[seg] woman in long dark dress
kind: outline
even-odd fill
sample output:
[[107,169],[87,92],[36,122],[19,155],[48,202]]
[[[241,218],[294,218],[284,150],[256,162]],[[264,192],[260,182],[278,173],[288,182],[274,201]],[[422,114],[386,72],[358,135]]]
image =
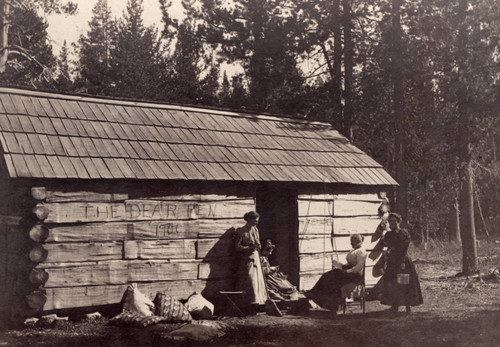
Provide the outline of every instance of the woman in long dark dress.
[[363,236],[358,234],[351,235],[351,244],[353,248],[346,256],[347,264],[342,264],[342,268],[336,268],[323,274],[312,289],[304,293],[306,297],[323,308],[337,312],[341,299],[341,288],[346,284],[360,281],[362,278],[364,265],[367,255],[366,251],[362,246]]
[[405,306],[408,313],[411,312],[411,306],[416,306],[423,303],[423,298],[417,273],[414,265],[407,253],[411,239],[408,231],[399,227],[402,220],[400,215],[396,213],[390,213],[388,219],[390,229],[382,238],[382,245],[387,247],[386,260],[386,266],[382,280],[382,293],[381,302],[382,304],[391,306],[390,311],[394,312],[398,311],[399,306]]
[[238,262],[237,285],[238,289],[246,292],[251,304],[264,304],[267,298],[264,276],[260,260],[259,251],[261,247],[260,242],[259,233],[257,226],[259,219],[259,214],[252,211],[244,214],[244,219],[246,223],[243,227],[236,229],[235,240],[235,248],[238,255]]

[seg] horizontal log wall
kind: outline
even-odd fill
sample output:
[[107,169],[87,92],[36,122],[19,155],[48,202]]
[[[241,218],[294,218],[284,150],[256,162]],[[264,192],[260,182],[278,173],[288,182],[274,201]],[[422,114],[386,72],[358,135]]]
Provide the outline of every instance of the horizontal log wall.
[[380,222],[378,210],[382,200],[375,194],[311,194],[298,196],[299,228],[299,261],[300,289],[307,290],[311,288],[323,273],[332,269],[332,259],[345,263],[345,257],[351,249],[350,240],[350,235],[356,233],[365,235],[364,246],[368,252],[365,278],[368,285],[375,285],[380,278],[375,266],[380,259],[381,251],[378,238],[374,234]]
[[152,298],[159,291],[164,291],[177,298],[186,298],[195,291],[209,296],[221,290],[233,290],[232,284],[235,279],[232,236],[235,228],[243,225],[242,214],[255,209],[255,198],[246,192],[231,194],[164,194],[156,196],[136,193],[93,192],[89,190],[70,192],[38,188],[31,191],[38,200],[37,211],[47,210],[49,214],[33,227],[32,233],[39,235],[41,229],[49,234],[42,248],[47,251],[46,260],[38,265],[37,269],[48,273],[48,278],[44,284],[48,300],[42,309],[47,310],[114,304],[119,302],[128,283],[135,282],[142,292]]

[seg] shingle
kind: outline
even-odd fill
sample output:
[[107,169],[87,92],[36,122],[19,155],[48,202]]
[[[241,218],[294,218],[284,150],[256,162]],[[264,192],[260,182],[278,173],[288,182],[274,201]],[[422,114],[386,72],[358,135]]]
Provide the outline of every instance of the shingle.
[[85,157],[89,156],[89,154],[84,145],[83,141],[78,137],[71,137],[70,139],[73,144],[73,145],[77,152],[79,157]]
[[29,177],[43,177],[42,175],[42,171],[38,163],[35,159],[34,155],[24,155],[22,156],[25,162],[30,174]]
[[69,158],[74,168],[77,170],[78,178],[87,179],[91,178],[90,177],[86,169],[86,167],[82,161],[81,158],[73,157],[71,157]]
[[26,135],[31,146],[32,147],[35,154],[44,154],[46,153],[43,145],[38,135],[36,134],[26,134]]
[[19,145],[21,149],[21,152],[27,154],[32,154],[34,153],[34,149],[28,138],[26,134],[22,133],[15,133],[15,136]]
[[13,94],[10,95],[12,102],[12,103],[15,109],[15,113],[24,115],[28,114],[28,113],[22,101],[23,96]]
[[57,132],[53,125],[53,124],[50,118],[41,117],[39,118],[38,118],[42,124],[46,134],[50,134],[53,135],[57,134]]
[[78,156],[78,153],[74,146],[69,137],[63,136],[61,136],[57,139],[59,139],[61,143],[65,153],[69,156]]
[[93,160],[90,158],[81,158],[82,163],[85,167],[90,178],[93,179],[97,179],[101,178],[99,171],[94,164]]
[[62,156],[67,155],[67,152],[65,151],[63,146],[59,138],[59,136],[48,136],[48,138],[52,146],[52,148],[57,155]]
[[136,177],[140,179],[148,178],[140,164],[134,159],[125,159],[126,162]]
[[72,157],[59,157],[58,159],[60,160],[61,164],[64,168],[69,179],[70,178],[89,178],[89,176],[85,168],[83,163],[81,162],[80,158]]
[[13,131],[13,129],[10,123],[9,118],[8,116],[4,114],[0,114],[0,129],[3,131]]
[[65,170],[58,158],[57,156],[47,156],[47,159],[53,170],[55,178],[67,178],[67,175]]
[[57,99],[48,99],[49,103],[51,106],[56,116],[60,118],[67,118],[67,116],[61,104],[61,101]]
[[22,151],[17,139],[14,133],[6,133],[8,132],[4,133],[3,134],[5,141],[6,148],[4,148],[6,152],[7,151],[11,153],[22,153]]
[[22,96],[22,101],[26,110],[28,115],[37,116],[38,114],[38,112],[30,97],[26,96]]
[[29,169],[24,159],[24,156],[19,154],[14,154],[10,155],[6,154],[8,155],[4,155],[9,173],[10,177],[31,177],[31,174]]

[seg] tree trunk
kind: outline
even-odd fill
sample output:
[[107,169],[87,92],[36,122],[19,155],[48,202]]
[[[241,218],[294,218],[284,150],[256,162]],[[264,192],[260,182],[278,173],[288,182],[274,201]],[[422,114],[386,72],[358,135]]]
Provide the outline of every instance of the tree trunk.
[[343,0],[344,22],[344,66],[345,72],[344,99],[344,111],[343,134],[351,141],[353,141],[353,134],[352,130],[353,118],[353,107],[352,103],[353,83],[353,54],[352,29],[350,0]]
[[396,189],[396,200],[395,202],[396,212],[400,213],[404,221],[407,222],[407,177],[404,156],[405,141],[404,99],[404,78],[403,69],[402,46],[401,11],[401,6],[402,0],[393,0],[392,5],[392,33],[393,37],[392,66],[393,92],[393,101],[395,140],[395,171],[396,181],[400,184]]
[[455,201],[454,207],[455,213],[454,212],[455,218],[454,230],[455,232],[455,239],[461,244],[460,222],[460,208],[459,210],[458,196]]
[[6,68],[7,61],[8,55],[8,49],[5,48],[8,47],[8,42],[9,22],[8,18],[9,14],[10,6],[9,2],[6,0],[0,0],[0,50],[2,50],[0,56],[0,73],[5,72]]
[[472,155],[470,135],[471,119],[468,104],[468,94],[465,73],[467,66],[467,42],[468,38],[466,20],[466,12],[468,4],[467,0],[459,0],[458,13],[459,26],[457,42],[458,86],[457,94],[458,102],[458,132],[457,145],[459,161],[459,185],[460,227],[461,232],[463,257],[462,264],[462,271],[464,275],[469,275],[477,272],[477,253],[474,211],[474,204],[473,187],[474,183],[471,157]]
[[341,28],[340,5],[340,0],[333,0],[332,5],[333,29],[334,46],[333,59],[333,69],[332,92],[333,120],[333,125],[341,132],[343,128],[342,121],[342,102],[341,98],[342,82],[341,70],[342,58],[342,46],[341,37],[342,33]]

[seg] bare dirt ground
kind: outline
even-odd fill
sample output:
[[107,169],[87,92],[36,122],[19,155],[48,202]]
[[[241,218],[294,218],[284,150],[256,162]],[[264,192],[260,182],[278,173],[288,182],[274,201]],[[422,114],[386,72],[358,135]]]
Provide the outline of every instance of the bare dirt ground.
[[146,328],[124,328],[107,325],[107,318],[94,322],[62,322],[51,329],[29,328],[0,332],[0,345],[28,346],[33,345],[58,346],[146,346],[153,345],[188,346],[375,346],[500,346],[500,283],[483,282],[454,276],[461,268],[416,260],[424,296],[424,305],[415,308],[409,316],[405,313],[391,314],[383,311],[388,308],[375,301],[368,302],[365,315],[358,307],[353,307],[352,312],[335,316],[329,311],[318,309],[312,310],[305,316],[295,316],[273,317],[262,314],[245,318],[230,318],[213,323],[222,327],[226,335],[203,342],[173,340],[169,333],[182,325],[176,324],[159,324]]

